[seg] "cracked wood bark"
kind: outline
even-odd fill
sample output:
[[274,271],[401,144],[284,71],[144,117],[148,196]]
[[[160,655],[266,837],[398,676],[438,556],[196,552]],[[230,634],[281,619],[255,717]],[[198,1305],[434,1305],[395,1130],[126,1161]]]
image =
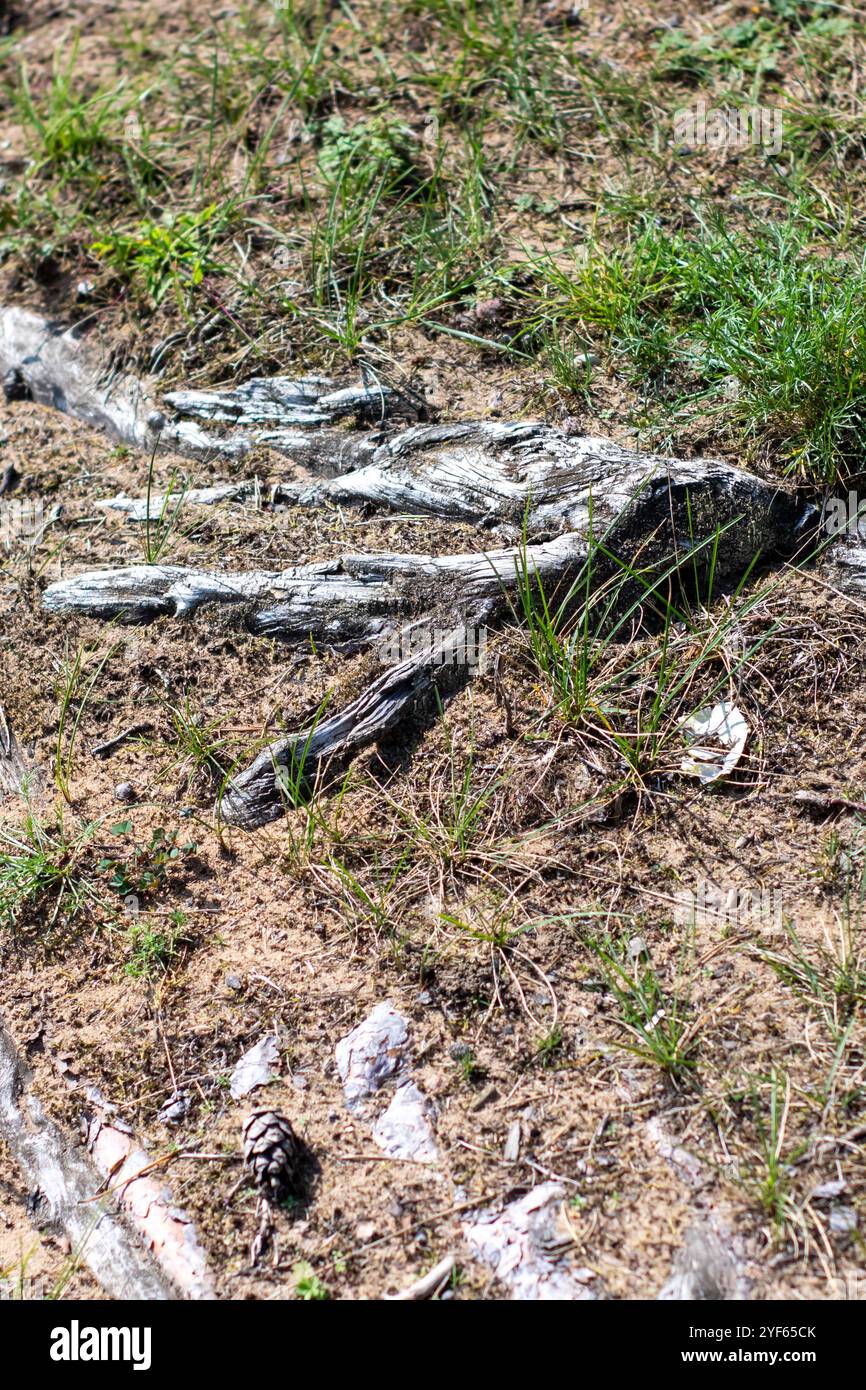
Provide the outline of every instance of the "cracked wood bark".
[[866,536],[857,531],[834,540],[827,546],[824,557],[825,572],[831,584],[850,597],[862,600],[866,595]]
[[271,744],[247,768],[228,783],[217,810],[223,822],[250,830],[278,818],[295,802],[298,786],[311,787],[321,767],[341,764],[361,748],[377,740],[410,715],[419,702],[428,700],[436,689],[443,695],[465,678],[464,669],[454,664],[454,657],[466,639],[466,626],[458,625],[424,651],[390,667],[341,712]]
[[[203,504],[244,499],[265,491],[271,504],[308,506],[374,506],[402,512],[433,515],[494,529],[513,540],[524,532],[531,540],[569,531],[603,530],[631,510],[634,524],[645,524],[647,511],[653,526],[665,520],[659,514],[665,505],[683,546],[690,549],[708,538],[716,527],[742,518],[737,540],[740,552],[767,547],[767,521],[777,530],[769,544],[778,544],[783,527],[788,542],[798,523],[798,507],[791,494],[721,460],[674,460],[629,450],[601,438],[572,436],[545,424],[484,422],[412,427],[377,447],[356,441],[354,459],[344,456],[331,477],[320,458],[316,481],[278,482],[265,489],[257,478],[190,491],[182,501]],[[178,493],[173,500],[162,495],[145,498],[115,497],[96,504],[123,511],[139,523],[154,519],[181,500]]]
[[[497,491],[516,523],[535,484],[544,498],[532,513],[535,528],[573,522],[581,528],[526,548],[527,574],[539,573],[547,590],[565,588],[589,554],[590,531],[603,550],[644,568],[678,563],[704,569],[713,553],[717,581],[740,576],[758,553],[791,549],[801,520],[794,498],[770,484],[725,463],[658,460],[592,441],[571,441],[561,433],[537,426],[454,428],[459,441],[474,440],[469,455],[438,451],[444,431],[424,432],[420,466],[410,458],[414,478],[434,478],[427,496],[445,504],[445,479],[450,480],[452,511],[477,518]],[[522,547],[482,554],[438,557],[367,555],[287,570],[232,576],[168,566],[140,566],[125,570],[91,572],[50,586],[43,599],[47,608],[143,622],[163,614],[188,615],[204,604],[243,604],[242,622],[250,631],[304,642],[310,635],[330,643],[367,644],[392,630],[398,618],[424,613],[438,627],[462,614],[461,631],[493,619],[505,588],[514,586],[522,564]],[[251,829],[281,815],[293,780],[287,774],[303,754],[309,779],[325,762],[340,761],[381,736],[443,683],[443,672],[453,665],[440,645],[388,670],[342,713],[274,744],[228,785],[220,809],[223,820]],[[600,558],[594,582],[610,573],[610,563]],[[567,463],[570,445],[576,453],[573,471]],[[496,447],[488,453],[492,429]],[[483,490],[486,468],[491,486]]]
[[0,365],[7,399],[29,398],[80,419],[114,438],[138,447],[147,448],[153,444],[148,432],[147,415],[152,408],[140,384],[129,376],[100,384],[99,374],[83,348],[78,333],[22,309],[9,307],[0,311]]
[[540,545],[435,557],[387,553],[352,555],[275,572],[220,573],[170,565],[145,565],[88,572],[51,584],[42,597],[48,611],[78,613],[106,620],[147,623],[162,615],[188,619],[200,608],[216,604],[240,608],[239,624],[252,633],[306,643],[311,634],[317,644],[365,644],[393,631],[398,618],[412,614],[476,613],[485,602],[514,587],[525,564],[528,574],[555,585],[583,562],[589,552],[585,538],[569,534]]
[[[257,444],[269,444],[316,475],[315,482],[275,483],[273,499],[302,505],[365,504],[425,512],[518,532],[525,520],[531,537],[586,528],[590,504],[611,516],[630,504],[638,485],[680,498],[686,488],[699,486],[730,514],[738,499],[748,502],[758,480],[725,464],[708,460],[683,462],[632,452],[603,439],[573,437],[543,424],[486,422],[409,427],[383,443],[375,427],[388,419],[407,419],[419,410],[401,393],[371,383],[338,388],[322,377],[256,378],[228,390],[168,392],[158,410],[147,385],[128,375],[102,376],[81,334],[14,307],[0,310],[0,367],[13,397],[20,390],[141,449],[171,451],[199,459],[240,458]],[[190,493],[188,500],[203,503],[249,495],[257,480],[219,481]],[[147,518],[146,499],[102,499],[139,520]],[[333,427],[351,417],[374,428],[346,432]],[[165,497],[151,498],[151,516],[162,508]],[[705,527],[699,515],[693,520],[699,535]]]
[[35,790],[39,780],[39,769],[34,760],[23,753],[14,732],[7,719],[2,706],[0,706],[0,800],[13,795],[19,796],[26,790]]
[[[792,498],[759,479],[722,463],[700,466],[667,461],[647,478],[638,471],[638,456],[615,451],[598,512],[581,499],[569,501],[567,515],[573,522],[581,518],[584,528],[530,549],[544,560],[546,588],[553,582],[563,587],[588,554],[590,530],[601,529],[605,549],[644,567],[672,562],[705,570],[712,554],[717,581],[742,575],[758,553],[793,547],[802,519]],[[491,567],[491,557],[453,557],[431,562],[444,568],[456,560],[467,564],[446,606],[453,617],[456,593],[463,603],[463,625],[441,642],[388,670],[339,715],[274,744],[229,783],[219,811],[226,822],[251,829],[281,815],[294,779],[285,777],[303,755],[311,772],[334,758],[338,763],[387,732],[440,687],[445,671],[449,687],[472,674],[468,665],[453,671],[449,654],[470,626],[483,624],[495,617],[506,574],[512,584],[517,572],[519,551],[500,551]],[[444,573],[434,577],[433,586],[443,600],[448,589]],[[610,566],[602,561],[593,582],[610,573]],[[431,603],[430,612],[441,614],[443,606]]]
[[370,504],[407,511],[420,512],[518,532],[524,527],[531,536],[588,528],[591,508],[597,521],[609,522],[634,503],[641,489],[646,489],[650,507],[656,504],[660,493],[669,494],[675,508],[687,487],[699,488],[720,501],[750,494],[757,480],[724,463],[711,460],[674,461],[625,449],[606,439],[573,436],[543,423],[477,422],[411,427],[379,447],[368,464],[331,479],[307,484],[278,484],[274,495],[276,500],[305,506]]
[[171,517],[178,508],[185,505],[214,505],[226,502],[244,502],[259,495],[260,490],[258,479],[246,481],[221,483],[203,488],[176,488],[170,493],[151,493],[149,497],[137,499],[121,494],[111,498],[98,499],[95,504],[98,509],[124,512],[130,520],[143,523],[164,521]]
[[109,372],[100,367],[79,328],[67,328],[15,306],[0,309],[0,369],[7,399],[29,398],[82,420],[121,442],[149,451],[172,452],[198,460],[241,459],[257,445],[266,445],[314,472],[329,476],[370,458],[376,441],[368,434],[329,428],[352,418],[372,426],[392,417],[413,419],[419,412],[405,395],[374,382],[338,388],[326,378],[256,378],[235,389],[222,392],[173,391],[165,396],[166,411],[156,407],[150,386],[129,374]]
[[[542,426],[472,426],[449,427],[461,441],[474,440],[471,457],[425,444],[408,465],[427,490],[425,496],[463,519],[489,513],[491,494],[498,493],[505,513],[517,523],[529,502],[534,530],[560,532],[551,541],[525,546],[526,568],[549,582],[561,581],[587,553],[591,533],[597,544],[598,570],[603,573],[602,550],[645,567],[675,560],[705,568],[712,554],[718,581],[739,577],[758,553],[791,552],[803,520],[795,498],[755,476],[722,462],[662,460],[624,450],[604,441],[576,440]],[[159,564],[88,572],[50,585],[42,600],[49,610],[79,612],[106,619],[146,622],[161,615],[187,616],[206,603],[244,604],[244,622],[250,631],[296,639],[312,632],[326,640],[368,640],[388,628],[383,617],[451,606],[459,595],[469,607],[514,582],[524,547],[514,548],[436,557],[372,553],[285,569],[232,575]],[[370,469],[337,481],[344,489],[363,473],[369,485]],[[483,506],[477,501],[483,479],[489,483]],[[391,499],[408,501],[400,482]],[[375,470],[382,487],[388,474]],[[496,447],[486,448],[493,430]],[[575,528],[562,533],[566,520]]]
[[[124,570],[91,572],[50,586],[42,600],[50,611],[77,611],[104,618],[149,621],[160,615],[188,616],[206,604],[242,605],[244,625],[253,633],[306,642],[362,646],[395,632],[398,615],[424,615],[400,628],[397,647],[405,652],[421,629],[422,649],[388,669],[342,712],[272,744],[247,769],[230,782],[217,808],[224,822],[250,829],[279,817],[294,798],[300,773],[307,787],[325,764],[338,766],[359,749],[385,734],[437,689],[444,695],[467,677],[457,662],[471,630],[490,620],[518,579],[520,563],[528,564],[530,573],[555,585],[584,561],[588,547],[583,537],[565,535],[543,545],[485,553],[432,558],[389,554],[356,556],[273,574],[221,575],[172,566],[138,566]],[[459,609],[463,621],[451,627]]]
[[[342,561],[302,567],[276,574],[262,571],[233,577],[163,565],[90,573],[50,586],[43,599],[48,609],[146,621],[161,614],[187,615],[207,603],[244,604],[243,622],[250,631],[296,640],[366,643],[382,637],[399,614],[426,612],[437,625],[461,609],[463,622],[442,644],[411,657],[386,672],[340,714],[274,744],[229,784],[219,807],[224,821],[251,829],[279,816],[289,802],[299,762],[309,782],[324,763],[339,762],[389,731],[436,688],[451,687],[470,673],[454,673],[452,651],[466,629],[494,618],[504,590],[516,584],[522,568],[542,579],[548,591],[576,576],[589,551],[588,534],[569,533],[542,544],[519,549],[432,558],[392,555],[345,557]],[[695,545],[725,526],[717,557],[717,577],[741,573],[759,548],[773,550],[791,542],[797,518],[791,498],[759,480],[723,464],[702,472],[668,461],[660,487],[658,475],[640,476],[633,457],[617,460],[635,490],[624,506],[621,501],[624,484],[614,471],[592,525],[604,526],[604,546],[645,564],[680,554],[703,566],[709,556]]]

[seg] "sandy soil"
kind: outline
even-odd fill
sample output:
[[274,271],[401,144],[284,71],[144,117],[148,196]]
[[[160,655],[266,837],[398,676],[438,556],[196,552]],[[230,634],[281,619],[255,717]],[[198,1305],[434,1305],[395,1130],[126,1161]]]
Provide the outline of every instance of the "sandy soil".
[[[358,693],[373,669],[371,656],[297,655],[239,632],[217,615],[133,629],[43,614],[38,601],[46,584],[75,570],[143,561],[142,529],[93,508],[97,497],[146,489],[149,464],[59,414],[20,402],[0,409],[1,462],[22,475],[16,494],[62,508],[35,549],[9,548],[0,555],[0,701],[39,773],[31,804],[45,827],[82,840],[76,867],[98,889],[98,902],[78,913],[43,902],[0,931],[3,1016],[20,1044],[38,1031],[42,1045],[30,1058],[36,1092],[54,1119],[78,1135],[84,1085],[97,1085],[155,1157],[175,1145],[226,1159],[177,1158],[165,1170],[176,1200],[193,1217],[223,1299],[294,1297],[297,1262],[308,1261],[332,1298],[366,1299],[397,1291],[452,1249],[460,1267],[449,1298],[504,1297],[494,1275],[469,1258],[460,1223],[475,1206],[496,1205],[551,1177],[566,1189],[575,1260],[600,1298],[655,1298],[690,1225],[710,1213],[725,1225],[754,1298],[836,1298],[862,1267],[862,1236],[842,1229],[816,1187],[844,1178],[844,1206],[864,1217],[862,1004],[840,1059],[834,1054],[848,1017],[839,972],[864,970],[859,885],[863,867],[862,815],[816,811],[793,798],[803,788],[852,795],[866,784],[863,606],[832,593],[816,573],[787,573],[742,623],[743,642],[766,636],[732,691],[753,731],[735,778],[709,791],[665,770],[639,795],[623,793],[605,747],[568,727],[538,721],[544,701],[516,630],[495,635],[501,685],[489,670],[453,699],[440,719],[417,720],[354,762],[343,793],[328,792],[311,833],[303,810],[255,835],[220,830],[213,821],[214,782],[178,747],[169,711],[187,699],[233,763],[280,729],[303,725],[330,690],[335,708]],[[186,513],[163,559],[203,566],[278,567],[367,548],[435,553],[484,546],[475,531],[438,522],[229,506]],[[334,1045],[380,1001],[389,999],[410,1021],[415,1080],[436,1107],[437,1166],[387,1160],[343,1103]],[[641,937],[668,1001],[676,994],[695,1033],[694,1065],[675,1080],[636,1052],[589,939]],[[406,335],[400,365],[448,418],[539,413],[540,375],[484,358],[457,340],[437,345]],[[238,1183],[241,1123],[255,1102],[286,1112],[317,1158],[319,1175],[305,1199],[278,1212],[275,1250],[251,1267],[256,1196]],[[85,1270],[69,1270],[70,1252],[27,1222],[19,1175],[0,1149],[0,1275],[39,1297],[44,1284],[71,1298],[100,1296]],[[825,1005],[767,958],[793,949],[777,920],[692,921],[683,901],[705,880],[778,893],[785,919],[828,981]],[[136,975],[137,941],[104,859],[130,864],[158,827],[189,846],[144,900],[141,921],[176,936],[174,955]],[[130,6],[60,6],[33,4],[22,41],[29,62],[44,63],[74,8],[83,63],[113,67],[102,24]],[[447,858],[417,830],[442,815],[472,748],[472,785],[500,779],[466,851]],[[87,674],[106,659],[76,728],[68,804],[53,783],[62,665],[80,646]],[[169,307],[144,323],[130,302],[100,302],[93,338],[134,366],[175,323]],[[6,265],[4,295],[68,318],[75,313],[74,283],[91,265],[27,275]],[[232,1101],[227,1081],[241,1053],[269,1032],[280,1040],[279,1078],[244,1102]],[[228,339],[213,356],[191,336],[159,385],[249,375]],[[611,380],[574,425],[633,440],[616,417],[624,388]],[[160,5],[160,43],[186,32],[201,6]],[[190,1094],[187,1118],[168,1132],[157,1112],[177,1088]],[[103,761],[90,751],[106,737],[143,722],[147,731]],[[782,1161],[779,1204],[767,1198],[767,1142]],[[782,1131],[767,1137],[774,1074],[786,1107]],[[275,479],[285,462],[263,454],[243,466]],[[10,834],[21,828],[22,804],[5,800],[0,819]],[[335,859],[366,888],[366,903],[340,883]],[[504,1159],[506,1136],[520,1122],[520,1157]],[[575,407],[549,398],[543,413],[562,421]],[[7,164],[15,166],[14,121],[6,114]],[[504,953],[496,943],[503,926],[522,933]],[[114,797],[122,781],[136,789],[132,808]],[[155,482],[168,483],[174,462],[160,459]],[[617,38],[624,56],[635,51],[635,33]],[[408,843],[406,866],[388,882]]]

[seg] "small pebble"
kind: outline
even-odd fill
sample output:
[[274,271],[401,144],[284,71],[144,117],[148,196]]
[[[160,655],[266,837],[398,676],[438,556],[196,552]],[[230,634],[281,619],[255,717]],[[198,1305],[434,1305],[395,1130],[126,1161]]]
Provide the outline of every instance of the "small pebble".
[[231,991],[237,992],[243,990],[243,983],[240,977],[236,974],[230,973],[225,976],[224,983],[226,988]]
[[811,1200],[828,1200],[839,1197],[846,1191],[847,1185],[844,1179],[837,1179],[826,1182],[815,1187],[811,1193]]
[[131,783],[127,782],[122,782],[116,788],[114,794],[116,800],[125,803],[133,803],[136,799],[136,795],[135,790]]

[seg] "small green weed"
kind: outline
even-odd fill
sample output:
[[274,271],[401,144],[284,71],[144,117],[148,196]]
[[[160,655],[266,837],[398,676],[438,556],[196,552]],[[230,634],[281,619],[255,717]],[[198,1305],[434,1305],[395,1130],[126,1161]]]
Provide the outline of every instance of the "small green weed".
[[129,954],[124,969],[126,974],[133,978],[157,979],[167,974],[179,953],[178,944],[182,940],[186,919],[184,912],[178,911],[171,915],[171,926],[159,927],[148,921],[133,924],[128,930],[127,941]]
[[[177,844],[178,832],[158,827],[153,830],[149,843],[139,846],[131,845],[125,857],[105,856],[97,865],[98,871],[107,876],[107,886],[121,897],[150,898],[163,888],[172,870],[195,853],[197,846],[192,842]],[[124,838],[132,834],[133,822],[127,821],[112,827],[111,833]]]
[[215,257],[215,244],[224,234],[230,219],[230,208],[213,203],[198,212],[165,214],[161,220],[141,222],[129,232],[113,231],[108,239],[91,243],[91,253],[119,276],[141,286],[151,303],[159,305],[169,291],[173,291],[181,309],[186,311],[191,291],[200,285],[206,274],[223,274],[227,269]]
[[328,1290],[324,1284],[307,1261],[298,1261],[293,1267],[292,1272],[296,1297],[302,1301],[326,1301],[330,1296]]

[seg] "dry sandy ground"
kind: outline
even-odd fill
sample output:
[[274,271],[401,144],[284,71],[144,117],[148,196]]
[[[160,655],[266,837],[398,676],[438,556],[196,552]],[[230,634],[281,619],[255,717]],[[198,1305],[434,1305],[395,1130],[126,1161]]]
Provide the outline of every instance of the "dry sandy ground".
[[[303,810],[256,834],[220,831],[213,821],[214,782],[177,743],[170,712],[189,703],[231,764],[278,729],[302,726],[329,693],[336,709],[371,677],[371,656],[291,655],[212,616],[139,630],[44,615],[38,603],[46,583],[76,570],[143,561],[142,529],[94,509],[96,498],[146,489],[148,464],[62,416],[19,402],[0,411],[1,458],[22,475],[17,494],[62,506],[37,548],[0,551],[0,702],[39,771],[31,806],[48,832],[81,842],[76,866],[98,893],[77,915],[48,895],[0,930],[3,1015],[34,1072],[34,1088],[53,1118],[77,1135],[83,1084],[97,1085],[156,1158],[173,1145],[226,1159],[177,1158],[165,1171],[176,1200],[194,1219],[222,1298],[291,1298],[304,1260],[333,1298],[374,1298],[401,1288],[452,1249],[459,1262],[450,1298],[498,1298],[508,1291],[468,1254],[460,1223],[474,1206],[496,1205],[551,1177],[566,1189],[573,1260],[600,1298],[655,1298],[691,1225],[711,1215],[725,1230],[752,1298],[832,1298],[857,1286],[863,1239],[844,1211],[866,1220],[862,884],[864,819],[857,811],[819,812],[793,799],[803,788],[857,797],[866,782],[863,606],[832,593],[815,573],[786,574],[739,625],[743,643],[766,638],[730,689],[753,730],[745,758],[730,782],[702,790],[666,766],[639,795],[623,789],[608,744],[542,715],[547,700],[515,630],[492,639],[499,662],[454,698],[440,717],[415,721],[354,763],[345,787],[323,793],[312,829]],[[229,506],[184,514],[162,558],[206,567],[275,568],[367,548],[436,553],[483,546],[476,532],[437,522]],[[347,1114],[334,1061],[335,1043],[384,999],[410,1020],[415,1081],[435,1105],[438,1165],[385,1160],[364,1123]],[[304,1199],[278,1212],[275,1255],[250,1266],[256,1197],[238,1183],[241,1124],[253,1101],[285,1111],[316,1156],[319,1174]],[[477,360],[463,343],[419,347],[413,376],[445,415],[538,413],[538,375]],[[642,936],[648,958],[626,968],[657,973],[664,1009],[682,1009],[695,1046],[676,1078],[639,1052],[591,939],[625,942]],[[100,1292],[66,1249],[26,1222],[20,1176],[0,1152],[0,1273],[83,1298]],[[187,847],[142,903],[150,933],[175,933],[174,951],[141,972],[141,946],[103,860],[149,867],[145,848],[158,827]],[[67,804],[53,781],[63,663],[81,647],[86,678],[103,663],[76,730]],[[746,915],[693,922],[682,901],[704,881],[777,894],[784,921]],[[241,1054],[267,1032],[280,1040],[279,1078],[244,1103],[231,1100],[227,1080]],[[473,788],[495,785],[464,846],[444,852],[440,833],[467,767]],[[129,340],[134,361],[171,323],[141,323],[114,306],[97,330],[111,348]],[[22,303],[68,312],[73,274],[5,285]],[[60,7],[41,3],[27,16],[33,61],[45,59]],[[177,1088],[192,1100],[184,1122],[168,1133],[157,1112]],[[103,761],[90,753],[103,739],[142,722],[147,732]],[[208,379],[208,349],[198,346],[171,371]],[[286,464],[262,454],[243,465],[273,479]],[[13,798],[0,807],[6,830],[18,833],[23,809]],[[164,5],[166,33],[196,7]],[[518,1159],[503,1157],[515,1121],[521,1129]],[[81,53],[102,52],[93,16]],[[136,789],[129,809],[113,795],[124,780]],[[794,963],[793,930],[815,975]],[[814,1191],[841,1179],[845,1185],[832,1202]],[[161,459],[155,481],[167,483],[173,463]],[[601,400],[609,416],[619,387]]]
[[[235,1155],[246,1107],[230,1100],[226,1080],[241,1053],[269,1031],[280,1038],[282,1077],[259,1096],[291,1115],[322,1169],[309,1205],[280,1217],[280,1266],[251,1271],[247,1251],[254,1227],[252,1194],[226,1202],[237,1168],[183,1159],[170,1170],[175,1196],[194,1216],[226,1297],[267,1296],[291,1290],[291,1267],[308,1258],[334,1296],[367,1297],[395,1289],[461,1240],[454,1206],[503,1198],[551,1175],[567,1186],[576,1250],[607,1296],[652,1297],[664,1282],[684,1230],[700,1210],[721,1213],[742,1247],[756,1296],[829,1296],[858,1267],[857,1236],[830,1233],[827,1205],[808,1200],[815,1186],[843,1175],[855,1206],[863,1179],[857,1148],[819,1142],[858,1127],[863,1057],[853,1045],[833,1075],[833,1042],[820,1009],[773,973],[758,948],[785,949],[774,920],[699,923],[693,933],[676,899],[703,880],[773,888],[809,953],[858,950],[859,905],[845,909],[843,878],[860,856],[858,817],[816,818],[791,798],[802,787],[863,784],[860,618],[807,576],[791,575],[748,621],[779,624],[736,694],[757,732],[737,784],[710,793],[665,776],[647,799],[607,795],[597,752],[563,728],[539,742],[531,737],[534,694],[521,679],[514,634],[499,639],[516,736],[508,736],[489,673],[455,698],[440,721],[416,726],[357,761],[339,806],[338,855],[379,898],[377,913],[346,899],[329,865],[335,840],[318,828],[305,848],[303,812],[256,834],[214,833],[208,782],[190,775],[170,738],[166,706],[184,693],[241,746],[278,721],[292,727],[335,683],[337,700],[350,695],[366,658],[291,661],[275,646],[201,624],[129,629],[45,617],[38,609],[39,588],[62,572],[139,559],[140,533],[90,510],[88,496],[141,482],[141,461],[121,458],[84,428],[26,405],[7,409],[2,427],[34,490],[64,497],[63,515],[34,555],[9,554],[4,595],[2,690],[6,715],[43,770],[42,816],[94,827],[82,860],[110,903],[99,858],[118,853],[108,827],[132,820],[122,859],[158,825],[196,845],[147,903],[148,919],[159,926],[180,906],[186,920],[170,967],[142,980],[124,973],[133,952],[120,905],[49,922],[45,906],[3,936],[4,1012],[19,1042],[39,1036],[29,1055],[42,1100],[74,1132],[81,1103],[68,1078],[98,1084],[157,1156],[172,1142]],[[365,1127],[344,1111],[333,1045],[380,1000],[391,999],[411,1022],[418,1084],[437,1106],[438,1168],[382,1160]],[[676,1083],[620,1047],[629,1040],[585,938],[600,931],[643,937],[665,989],[680,990],[697,1036],[696,1069]],[[230,549],[233,565],[277,563],[375,544],[421,546],[417,527],[223,509],[176,538],[172,558],[208,563]],[[474,751],[474,778],[503,779],[466,854],[447,864],[417,843],[405,873],[387,885],[408,818],[447,804],[454,772],[448,744]],[[49,779],[59,715],[55,690],[63,652],[83,642],[89,669],[112,649],[76,735],[70,805],[62,808]],[[787,1224],[777,1229],[756,1200],[766,1169],[761,1136],[774,1069],[792,1087],[784,1143]],[[443,913],[483,931],[532,924],[508,970],[491,946],[443,920]],[[190,1091],[193,1106],[179,1133],[167,1134],[156,1113],[176,1086]],[[88,754],[104,737],[143,721],[152,731],[103,761]],[[484,1272],[466,1261],[459,1296],[497,1293]],[[699,1177],[687,1182],[668,1152],[674,1142],[703,1161]],[[554,1027],[547,981],[555,994],[560,1043],[546,1059],[537,1045]],[[520,1160],[506,1164],[502,1146],[515,1119],[522,1135]],[[116,785],[130,780],[138,796],[131,811],[112,799]],[[827,1125],[819,1090],[827,1084],[843,1110]],[[477,1069],[467,1076],[452,1050],[470,1046]],[[3,819],[15,826],[21,808],[6,802]]]

